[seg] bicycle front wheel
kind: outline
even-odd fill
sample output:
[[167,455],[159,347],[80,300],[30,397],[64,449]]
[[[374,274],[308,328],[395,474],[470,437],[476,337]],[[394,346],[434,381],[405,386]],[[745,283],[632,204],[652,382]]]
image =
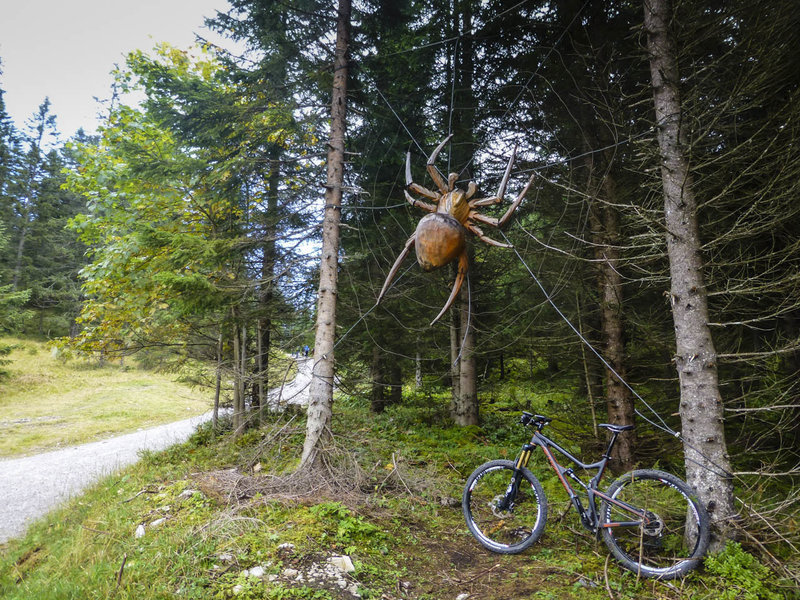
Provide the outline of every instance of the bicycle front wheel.
[[462,506],[467,525],[470,531],[483,546],[494,552],[509,554],[519,553],[528,548],[540,538],[544,530],[547,513],[547,501],[541,486],[535,476],[527,469],[516,469],[514,462],[507,460],[495,460],[486,463],[477,468],[468,479],[463,493]]
[[681,577],[699,565],[709,543],[709,522],[707,514],[690,486],[673,475],[655,470],[636,470],[622,476],[610,486],[600,510],[600,525],[603,539],[609,549],[624,567],[643,576],[664,579]]

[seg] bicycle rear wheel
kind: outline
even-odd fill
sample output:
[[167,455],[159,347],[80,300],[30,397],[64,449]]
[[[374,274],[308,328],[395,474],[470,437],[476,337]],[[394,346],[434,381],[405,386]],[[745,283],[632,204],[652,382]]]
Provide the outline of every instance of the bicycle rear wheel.
[[[610,486],[607,494],[614,502],[604,500],[600,507],[600,525],[603,539],[609,549],[625,568],[644,576],[665,579],[681,577],[700,564],[709,542],[709,521],[705,510],[688,484],[671,474],[654,470],[636,470],[622,476]],[[631,509],[639,509],[638,515]],[[642,510],[646,518],[640,517]]]
[[482,545],[493,552],[512,554],[522,552],[538,540],[544,531],[547,513],[547,501],[540,484],[534,475],[527,469],[516,470],[514,462],[507,460],[494,460],[481,465],[470,475],[465,486],[462,502],[463,511],[469,530]]

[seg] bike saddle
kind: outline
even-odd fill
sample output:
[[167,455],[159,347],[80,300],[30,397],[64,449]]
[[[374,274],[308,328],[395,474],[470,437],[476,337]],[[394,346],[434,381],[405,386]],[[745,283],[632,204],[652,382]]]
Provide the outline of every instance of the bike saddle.
[[634,425],[620,425],[604,423],[601,423],[597,426],[605,428],[613,432],[619,433],[625,431],[634,429]]

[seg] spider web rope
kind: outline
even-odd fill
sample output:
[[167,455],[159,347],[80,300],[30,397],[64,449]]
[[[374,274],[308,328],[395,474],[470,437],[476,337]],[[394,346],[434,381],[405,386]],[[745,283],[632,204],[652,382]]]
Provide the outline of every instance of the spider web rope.
[[[543,294],[546,300],[568,326],[614,376],[623,385],[655,416],[659,423],[654,422],[637,409],[634,409],[635,414],[656,428],[677,438],[687,447],[695,452],[719,471],[715,471],[708,466],[688,457],[685,459],[719,476],[729,479],[737,478],[734,474],[718,464],[707,455],[683,438],[680,432],[672,429],[652,406],[620,375],[560,309],[539,279],[533,272],[517,249],[513,247],[514,252]],[[506,242],[510,244],[510,241],[501,229],[500,233]]]
[[[649,418],[638,409],[634,409],[635,414],[655,428],[675,437],[709,463],[703,464],[689,457],[685,459],[709,471],[727,478],[736,477],[726,469],[717,464],[709,457],[684,439],[679,432],[672,429],[655,409],[625,380],[616,371],[602,355],[574,325],[560,309],[516,248],[512,246],[517,257],[544,295],[545,299],[578,337],[617,379],[624,386],[644,405],[657,421]],[[591,0],[586,0],[561,33],[500,118],[500,122],[507,120],[512,111],[550,56]],[[519,172],[537,172],[549,167],[568,163],[583,157],[614,148],[652,134],[652,127],[647,130],[599,149],[595,149]],[[403,120],[373,80],[373,85],[381,98],[400,123],[420,152],[426,154],[419,143],[413,136]],[[468,309],[468,318],[458,355],[453,365],[461,359],[464,342],[471,323],[472,307],[470,281],[467,275]],[[452,130],[455,90],[455,74],[454,74],[450,92],[450,105],[448,109],[448,135]],[[438,43],[443,44],[455,41],[453,59],[454,64],[460,38],[475,31],[475,26],[470,30]],[[359,318],[356,322],[336,344],[341,343],[354,328],[374,310],[376,304]],[[474,154],[460,172],[462,175],[476,159]],[[499,231],[506,243],[510,243],[504,232]],[[520,2],[509,10],[520,7],[524,2]],[[374,211],[388,207],[373,207]],[[405,206],[403,202],[392,207]],[[718,471],[710,468],[708,464],[713,465]],[[503,13],[494,18],[499,18]]]

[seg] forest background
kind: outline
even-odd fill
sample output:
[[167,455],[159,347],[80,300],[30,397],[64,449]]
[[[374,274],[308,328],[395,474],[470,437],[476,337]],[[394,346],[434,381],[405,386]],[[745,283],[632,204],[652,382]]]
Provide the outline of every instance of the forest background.
[[[695,358],[676,355],[674,274],[670,274],[659,139],[665,128],[654,116],[651,62],[641,3],[618,1],[365,1],[353,3],[347,65],[347,120],[336,313],[336,372],[340,389],[367,394],[376,413],[413,395],[447,401],[454,422],[472,427],[493,411],[526,406],[512,386],[523,381],[554,390],[550,410],[581,430],[585,449],[600,447],[597,421],[637,422],[637,436],[620,445],[619,466],[648,465],[681,454],[682,401],[678,366]],[[54,122],[46,100],[21,132],[14,127],[0,103],[0,210],[3,230],[0,276],[3,330],[60,340],[60,349],[110,358],[133,354],[168,370],[194,359],[215,365],[199,383],[233,400],[235,431],[242,433],[264,405],[270,357],[314,342],[321,230],[337,13],[327,2],[234,1],[208,25],[243,44],[247,52],[235,56],[204,42],[190,50],[162,46],[131,54],[116,74],[106,122],[95,136],[79,135],[63,148],[53,144]],[[671,8],[669,26],[679,72],[682,148],[691,170],[710,329],[717,350],[703,368],[718,371],[725,436],[708,441],[726,461],[722,478],[734,483],[739,534],[759,546],[796,548],[798,505],[798,374],[800,367],[798,143],[800,120],[797,10],[789,0],[762,5],[740,1],[711,4],[685,0]],[[387,273],[423,213],[404,200],[406,152],[411,152],[414,180],[425,185],[424,159],[451,132],[453,141],[440,157],[441,169],[478,184],[481,196],[494,193],[516,145],[508,197],[512,198],[533,175],[535,183],[504,232],[486,231],[514,249],[471,244],[469,277],[455,307],[440,325],[428,326],[449,293],[455,272],[423,273],[409,261],[379,307],[374,304]],[[125,102],[132,89],[145,95],[140,104]]]

